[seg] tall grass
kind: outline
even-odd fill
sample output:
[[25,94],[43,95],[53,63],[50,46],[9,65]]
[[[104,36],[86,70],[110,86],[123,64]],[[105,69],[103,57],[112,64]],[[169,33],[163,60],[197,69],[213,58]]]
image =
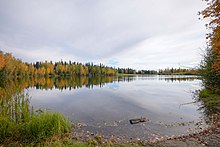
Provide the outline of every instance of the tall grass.
[[207,114],[214,114],[212,113],[220,112],[219,108],[220,106],[220,95],[218,94],[217,94],[211,90],[205,89],[204,89],[200,91],[199,94],[199,99],[201,103],[202,101],[203,107],[204,108],[205,108]]
[[15,142],[21,144],[34,144],[40,142],[45,139],[54,135],[69,132],[71,128],[71,122],[67,119],[61,114],[60,113],[48,112],[42,112],[34,113],[30,107],[29,104],[29,98],[28,98],[23,94],[19,94],[14,97],[9,100],[10,99],[4,99],[6,100],[1,99],[0,118],[0,144],[9,144],[13,142]]

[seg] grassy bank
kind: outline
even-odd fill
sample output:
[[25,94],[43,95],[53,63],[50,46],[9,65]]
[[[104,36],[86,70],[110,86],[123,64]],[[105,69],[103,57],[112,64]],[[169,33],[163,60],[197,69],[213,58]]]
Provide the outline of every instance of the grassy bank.
[[1,117],[0,120],[0,142],[1,144],[12,145],[27,145],[25,144],[33,145],[41,142],[45,140],[46,139],[58,134],[61,134],[69,132],[71,128],[71,124],[69,120],[59,113],[43,112],[44,113],[40,113],[32,115],[29,119],[22,122],[18,122],[12,121],[9,118],[5,117]]
[[220,111],[220,94],[207,89],[204,89],[200,91],[199,94],[199,99],[202,103],[206,109],[207,109],[211,112],[216,111]]
[[58,134],[63,134],[71,131],[71,122],[60,113],[52,112],[45,112],[41,110],[34,112],[34,109],[30,105],[30,99],[28,94],[22,93],[18,93],[13,96],[14,93],[9,94],[10,90],[7,90],[5,94],[0,95],[0,145],[13,146],[17,146],[34,145],[54,136]]

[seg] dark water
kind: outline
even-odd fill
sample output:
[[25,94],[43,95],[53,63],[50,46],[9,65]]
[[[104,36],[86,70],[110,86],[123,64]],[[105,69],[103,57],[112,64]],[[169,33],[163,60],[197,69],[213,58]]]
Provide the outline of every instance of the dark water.
[[[200,103],[194,103],[193,93],[192,92],[201,88],[201,82],[197,77],[193,76],[131,76],[129,77],[117,77],[98,79],[74,79],[70,80],[44,81],[44,84],[41,83],[30,86],[27,90],[31,97],[31,104],[36,109],[43,108],[41,109],[47,108],[51,111],[57,111],[62,113],[69,117],[74,122],[79,122],[85,126],[78,131],[84,130],[109,136],[124,136],[130,138],[150,138],[156,135],[167,135],[189,133],[189,131],[197,127],[198,122],[203,122],[204,115],[199,109]],[[130,119],[140,118],[143,117],[147,118],[146,122],[133,125],[129,123]]]

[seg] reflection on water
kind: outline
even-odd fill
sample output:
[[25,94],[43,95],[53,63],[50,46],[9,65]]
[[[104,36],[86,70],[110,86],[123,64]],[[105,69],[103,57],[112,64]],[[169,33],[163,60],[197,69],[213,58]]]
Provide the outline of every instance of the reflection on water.
[[1,98],[0,101],[0,119],[1,117],[5,118],[9,118],[11,122],[12,121],[17,123],[22,122],[26,120],[30,117],[33,112],[32,109],[29,104],[29,100],[27,96],[26,95],[22,93],[19,93],[14,96],[10,98],[4,99]]
[[113,82],[113,81],[115,77],[109,76],[105,77],[79,77],[61,78],[45,78],[35,79],[31,79],[33,83],[32,84],[30,87],[36,87],[36,89],[46,89],[46,90],[55,88],[56,89],[62,90],[65,89],[70,89],[68,90],[81,88],[84,86],[88,88],[93,88],[93,86],[96,86],[103,87],[106,83]]
[[119,82],[132,82],[138,80],[164,80],[167,82],[177,82],[175,81],[181,82],[188,81],[192,81],[199,78],[196,76],[159,76],[146,75],[142,76],[122,76],[116,77],[112,76],[94,77],[86,77],[84,76],[80,77],[60,78],[46,78],[42,77],[38,78],[18,79],[15,79],[7,81],[0,85],[0,88],[5,88],[0,91],[1,96],[3,96],[4,90],[5,89],[11,90],[11,92],[6,92],[9,93],[13,93],[17,91],[21,91],[26,88],[34,87],[37,89],[51,90],[54,89],[64,90],[69,89],[69,90],[74,89],[83,88],[81,87],[93,88],[93,86],[99,86],[100,88],[104,86],[108,83]]
[[[69,117],[75,122],[80,122],[85,124],[83,129],[86,130],[107,135],[120,135],[130,137],[148,137],[152,134],[170,135],[171,134],[179,134],[186,133],[187,128],[195,128],[194,122],[200,121],[203,116],[197,103],[193,103],[192,95],[192,91],[196,90],[201,88],[200,83],[201,81],[195,76],[146,76],[131,76],[109,77],[72,77],[68,79],[56,78],[35,78],[19,80],[19,79],[8,81],[0,88],[1,104],[1,113],[3,113],[11,107],[14,111],[17,107],[14,100],[10,102],[10,98],[21,92],[26,88],[32,98],[30,103],[34,106],[35,109],[44,108],[48,108],[52,111],[58,111],[63,113]],[[147,118],[148,121],[139,124],[131,125],[129,122],[130,119],[140,118],[142,117]],[[175,124],[184,123],[185,125],[179,126]],[[16,114],[11,110],[10,114]]]

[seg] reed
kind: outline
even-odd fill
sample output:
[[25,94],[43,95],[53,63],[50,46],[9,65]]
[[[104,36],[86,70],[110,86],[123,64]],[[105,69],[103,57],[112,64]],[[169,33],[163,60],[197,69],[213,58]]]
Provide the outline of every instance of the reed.
[[58,134],[69,132],[71,128],[71,121],[70,121],[61,114],[60,113],[52,112],[47,112],[39,111],[35,113],[34,113],[32,108],[30,108],[28,95],[27,95],[23,94],[19,94],[9,99],[1,99],[0,124],[0,144],[9,144],[13,142],[15,143],[24,144],[34,144],[42,141],[43,140]]

